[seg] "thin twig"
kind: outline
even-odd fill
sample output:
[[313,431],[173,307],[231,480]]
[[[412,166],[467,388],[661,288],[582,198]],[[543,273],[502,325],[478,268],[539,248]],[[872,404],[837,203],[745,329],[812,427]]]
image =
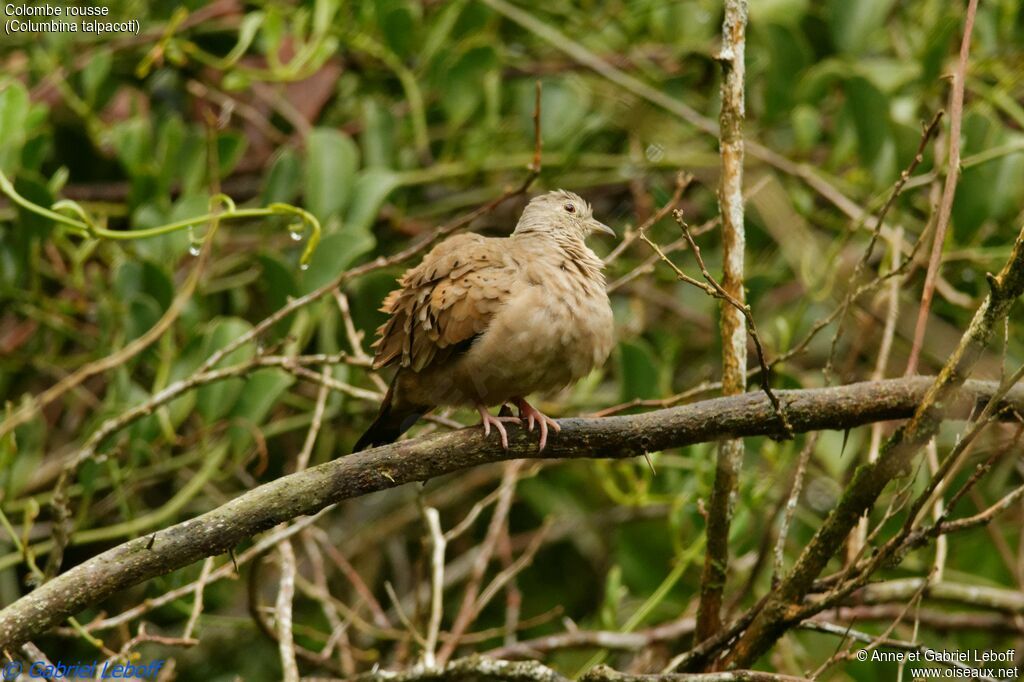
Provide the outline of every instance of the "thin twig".
[[784,551],[789,529],[799,501],[808,462],[818,440],[818,432],[814,432],[808,436],[803,447],[800,452],[785,510],[773,553],[773,571],[771,581],[772,586],[777,585],[783,573],[784,565]]
[[283,540],[278,546],[278,553],[280,561],[281,575],[275,609],[275,622],[282,668],[282,677],[285,682],[298,682],[299,678],[292,629],[292,601],[294,593],[296,569],[295,556],[289,540]]
[[[870,380],[877,381],[883,379],[886,373],[891,353],[899,310],[900,281],[896,278],[891,278],[887,294],[887,310],[881,341]],[[848,561],[852,563],[863,549],[868,532],[868,517],[863,517],[852,535],[848,547]],[[871,428],[867,459],[868,463],[877,461],[882,440],[883,428],[882,423],[874,423]],[[899,264],[903,230],[899,227],[891,247],[892,268],[896,269]]]
[[213,568],[214,560],[212,557],[208,557],[203,563],[199,577],[196,582],[194,592],[195,596],[192,610],[183,632],[182,637],[186,639],[191,638],[199,618],[203,609],[203,594],[205,586],[209,579]]
[[912,346],[908,360],[906,372],[908,376],[916,373],[925,333],[932,299],[940,266],[944,242],[951,215],[952,207],[960,172],[961,127],[964,96],[971,41],[978,0],[969,0],[965,18],[963,35],[957,67],[953,77],[949,108],[950,113],[949,150],[946,176],[935,229],[931,254],[926,275]]
[[[930,140],[936,134],[944,112],[940,110],[936,113],[928,124],[923,127],[921,136],[917,150],[909,165],[903,170],[890,192],[889,196],[879,212],[867,246],[854,268],[850,281],[857,285],[870,260],[881,232],[885,217],[903,190],[908,180],[923,160],[925,151]],[[831,382],[833,363],[848,309],[859,295],[859,288],[851,287],[840,304],[837,327],[832,339],[824,370],[826,380]],[[896,228],[896,233],[892,241],[895,254],[894,260],[898,263],[903,232],[902,228]],[[893,270],[899,269],[894,263]]]
[[762,389],[768,398],[779,423],[782,436],[786,438],[793,438],[793,429],[781,405],[770,384],[770,365],[765,359],[763,347],[749,306],[737,300],[720,285],[709,272],[701,256],[699,248],[693,238],[681,211],[677,210],[672,213],[680,226],[706,282],[701,282],[687,275],[673,263],[656,243],[652,241],[643,233],[640,238],[652,248],[666,264],[670,266],[680,280],[704,290],[708,295],[725,301],[736,308],[744,315],[748,332],[754,344],[760,367],[760,381]]
[[432,548],[431,557],[431,601],[430,614],[424,651],[424,665],[432,669],[436,664],[435,654],[443,611],[444,570],[445,560],[446,537],[441,528],[439,514],[436,508],[426,506],[424,513],[430,535]]
[[636,228],[627,228],[625,236],[619,243],[602,261],[607,265],[612,263],[634,243],[637,238],[663,219],[673,210],[677,207],[682,195],[693,180],[692,174],[680,172],[676,174],[675,185],[673,193],[667,202]]
[[477,605],[481,582],[487,567],[494,553],[501,530],[507,519],[511,506],[519,472],[523,465],[523,461],[515,461],[506,465],[500,488],[501,493],[496,505],[483,543],[479,552],[474,559],[472,570],[465,591],[463,599],[450,632],[452,637],[446,641],[437,656],[437,665],[443,667],[451,658],[459,642],[459,638],[466,630],[478,611]]

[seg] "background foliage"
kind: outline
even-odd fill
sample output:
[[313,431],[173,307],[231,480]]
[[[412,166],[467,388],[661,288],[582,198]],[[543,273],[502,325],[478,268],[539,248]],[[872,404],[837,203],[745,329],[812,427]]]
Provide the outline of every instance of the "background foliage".
[[[299,264],[310,230],[293,231],[290,217],[221,221],[195,293],[160,339],[138,355],[85,382],[0,440],[2,510],[43,563],[52,528],[50,493],[62,460],[105,420],[193,373],[203,360],[289,300],[378,255],[387,255],[523,179],[532,154],[534,81],[542,81],[543,171],[534,189],[567,187],[593,200],[596,216],[625,234],[669,199],[678,168],[697,175],[682,204],[693,226],[716,216],[717,139],[615,84],[480,1],[242,2],[219,0],[211,4],[112,2],[111,15],[141,20],[143,35],[93,39],[76,35],[5,36],[0,48],[0,167],[21,195],[41,206],[72,198],[101,225],[129,233],[203,215],[219,191],[248,208],[286,201],[308,209],[324,231],[307,267]],[[922,123],[945,105],[965,8],[943,0],[759,0],[750,7],[746,135],[798,163],[864,208],[877,209],[919,145]],[[699,501],[708,497],[713,476],[712,446],[656,454],[656,476],[644,463],[577,462],[539,467],[520,482],[510,520],[515,551],[547,520],[552,528],[533,562],[518,576],[524,639],[565,629],[565,619],[584,629],[640,629],[694,612],[704,527]],[[267,368],[194,390],[104,440],[71,487],[76,529],[65,567],[119,541],[201,513],[254,485],[293,470],[316,404],[318,386],[283,368]],[[9,414],[70,373],[137,339],[164,315],[196,266],[208,223],[145,239],[89,239],[9,201],[0,205],[0,392]],[[940,367],[986,289],[984,273],[1005,261],[1024,203],[1024,83],[1021,79],[1022,10],[1018,0],[986,0],[976,16],[963,126],[962,170],[921,372]],[[843,298],[870,232],[799,178],[749,158],[747,294],[770,355],[785,353]],[[605,369],[542,405],[557,416],[588,413],[635,399],[666,399],[718,378],[720,355],[716,303],[651,262],[647,246],[635,241],[609,265],[619,345]],[[610,64],[717,120],[721,8],[713,0],[551,2],[519,5]],[[319,523],[386,607],[386,581],[404,596],[425,576],[426,550],[413,488],[346,503]],[[789,442],[749,439],[733,533],[734,566],[728,592],[745,606],[769,588],[770,567],[757,559],[776,528],[802,438]],[[144,659],[173,654],[184,679],[261,679],[278,665],[275,645],[257,637],[243,584],[224,580],[209,586],[196,647],[180,651],[144,645]],[[1018,503],[992,526],[956,536],[945,567],[947,580],[1019,591],[1024,583],[1023,509]],[[869,428],[820,436],[787,545],[787,564],[833,505],[845,479],[867,452]],[[224,361],[224,366],[262,354],[353,352],[338,302],[327,297],[290,315]],[[380,386],[359,365],[335,364],[329,375],[355,391],[331,391],[312,462],[343,456],[373,415]],[[859,300],[837,345],[836,382],[868,379],[874,368],[886,301],[873,294]],[[944,129],[887,219],[913,243],[932,215],[947,141]],[[450,528],[498,483],[501,468],[486,468],[427,484],[425,492]],[[343,288],[364,347],[382,316],[375,310],[404,264],[352,281]],[[836,637],[806,632],[788,636],[762,664],[796,675],[815,668],[835,650]],[[777,387],[821,386],[834,326],[776,371]],[[899,376],[906,362],[923,276],[923,257],[905,279],[889,376]],[[1006,648],[1020,643],[1019,623],[1002,631],[924,630],[919,637],[934,648]],[[375,637],[351,627],[360,668],[411,660],[416,648],[407,635]],[[983,508],[1021,481],[1018,448],[961,504]],[[298,598],[295,618],[298,643],[319,650],[331,631],[316,601]],[[0,603],[9,603],[26,589],[23,559],[7,539],[0,541]],[[197,578],[198,565],[111,599],[102,609],[110,614]],[[184,597],[145,616],[155,630],[175,632],[188,617],[192,599]],[[517,198],[472,226],[486,234],[507,234],[523,204]],[[886,573],[889,578],[924,575],[935,552],[926,546]],[[569,674],[596,660],[592,649],[553,653],[546,660]],[[333,566],[328,573],[333,594],[366,616],[365,605]],[[876,679],[880,666],[853,662],[829,671],[834,679]],[[996,429],[975,446],[972,462],[1006,445],[1010,432]],[[473,629],[502,626],[507,605],[499,598],[481,614]],[[480,521],[448,550],[459,557],[483,538],[488,524]],[[1019,319],[1008,326],[1007,366],[1023,358]],[[678,228],[667,218],[652,227],[651,238],[665,245],[679,238]],[[78,639],[38,643],[84,656],[96,651]],[[708,264],[717,272],[718,234],[699,237]],[[671,642],[647,651],[651,668],[680,649]],[[502,643],[500,631],[465,647],[484,652]],[[123,627],[102,636],[115,651],[132,634]],[[1001,361],[996,353],[977,376],[997,377]],[[889,258],[879,248],[870,268],[885,272]],[[696,271],[684,250],[672,256],[684,270]],[[951,426],[937,445],[948,451],[957,433]],[[454,584],[447,610],[454,617],[461,586]],[[471,424],[469,411],[445,416]],[[857,625],[878,633],[885,622]]]

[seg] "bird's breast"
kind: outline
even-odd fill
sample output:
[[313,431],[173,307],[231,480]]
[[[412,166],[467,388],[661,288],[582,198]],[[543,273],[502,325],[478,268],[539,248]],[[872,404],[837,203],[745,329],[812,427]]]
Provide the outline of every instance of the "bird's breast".
[[530,267],[520,286],[496,314],[489,326],[465,356],[463,366],[491,396],[483,398],[493,404],[508,398],[559,389],[583,377],[606,360],[612,347],[613,325],[609,302],[601,277],[593,280],[583,278],[579,270],[563,270],[558,262],[549,268]]

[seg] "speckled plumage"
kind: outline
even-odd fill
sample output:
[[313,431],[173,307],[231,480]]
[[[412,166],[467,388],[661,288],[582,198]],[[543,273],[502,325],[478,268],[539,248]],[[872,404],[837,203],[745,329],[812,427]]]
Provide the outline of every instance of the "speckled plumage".
[[374,368],[395,364],[399,367],[377,421],[358,443],[357,449],[393,440],[422,414],[440,405],[471,405],[480,408],[486,430],[493,423],[504,436],[504,429],[481,408],[512,402],[519,403],[521,416],[539,419],[543,442],[547,425],[558,426],[525,403],[526,395],[554,391],[575,382],[605,361],[613,344],[612,316],[600,260],[583,241],[592,230],[611,231],[593,218],[590,206],[575,194],[559,190],[531,200],[511,237],[491,238],[465,233],[445,240],[426,255],[421,264],[407,271],[399,280],[400,287],[387,296],[381,310],[391,316],[378,330]]

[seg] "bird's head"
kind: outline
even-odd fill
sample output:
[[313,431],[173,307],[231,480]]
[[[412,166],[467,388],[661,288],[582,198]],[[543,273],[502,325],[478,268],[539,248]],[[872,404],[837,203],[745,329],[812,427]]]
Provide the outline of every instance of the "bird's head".
[[574,193],[564,190],[556,190],[538,196],[532,199],[525,208],[513,234],[538,233],[548,233],[556,236],[572,236],[583,240],[594,231],[616,236],[613,230],[594,218],[590,204]]

